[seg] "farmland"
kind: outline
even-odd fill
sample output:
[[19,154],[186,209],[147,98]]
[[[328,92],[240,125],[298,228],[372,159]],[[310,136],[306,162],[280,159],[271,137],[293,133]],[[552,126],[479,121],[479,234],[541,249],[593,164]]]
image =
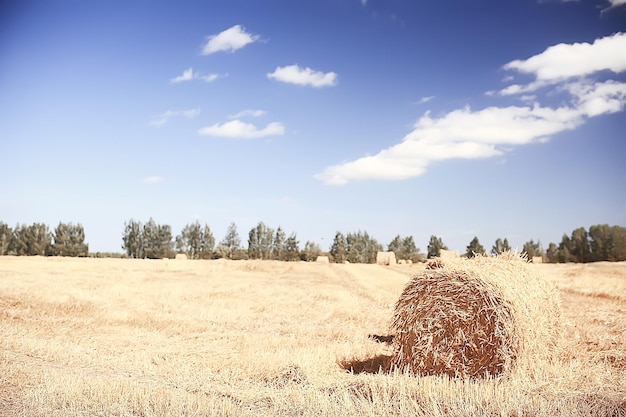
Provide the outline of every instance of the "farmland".
[[388,345],[374,341],[369,335],[387,336],[395,302],[411,276],[423,270],[422,264],[392,266],[265,261],[205,261],[14,257],[0,257],[0,415],[5,416],[228,416],[302,416],[589,416],[626,416],[626,263],[542,264],[530,266],[558,286],[562,304],[563,347],[560,355],[538,362],[534,368],[500,380],[459,380],[435,376],[421,378],[376,371],[390,352]]

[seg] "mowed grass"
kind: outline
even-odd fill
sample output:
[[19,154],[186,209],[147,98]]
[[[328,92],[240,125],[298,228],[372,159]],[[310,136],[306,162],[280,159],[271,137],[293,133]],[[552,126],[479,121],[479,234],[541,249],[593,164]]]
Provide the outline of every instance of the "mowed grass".
[[590,416],[626,416],[626,263],[577,265],[533,265],[561,289],[565,341],[562,355],[537,364],[536,369],[499,380],[465,381],[439,377],[416,378],[402,374],[375,372],[390,352],[388,346],[370,339],[368,335],[387,335],[394,305],[410,276],[422,270],[422,265],[406,266],[348,265],[259,261],[195,261],[0,257],[0,416]]

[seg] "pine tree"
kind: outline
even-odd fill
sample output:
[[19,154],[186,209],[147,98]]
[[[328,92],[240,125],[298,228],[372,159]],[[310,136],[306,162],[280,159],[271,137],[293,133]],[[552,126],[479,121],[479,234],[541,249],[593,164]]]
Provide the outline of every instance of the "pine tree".
[[432,235],[429,242],[427,249],[427,256],[429,259],[435,257],[440,257],[440,250],[447,250],[448,248],[443,242],[441,238],[436,236]]
[[285,261],[298,261],[300,258],[299,241],[298,241],[295,233],[293,233],[286,239],[285,246]]
[[466,254],[465,254],[468,258],[472,258],[479,255],[483,255],[486,253],[484,247],[480,244],[479,239],[475,236],[466,248]]
[[332,245],[330,249],[330,254],[333,258],[333,262],[338,263],[344,263],[347,259],[347,252],[346,247],[347,245],[345,236],[341,232],[337,231],[335,236]]
[[286,257],[285,253],[286,247],[286,241],[287,237],[280,225],[276,231],[274,236],[272,248],[272,259],[284,261]]
[[221,241],[220,246],[224,248],[224,253],[226,258],[230,259],[234,259],[237,257],[235,255],[240,251],[241,240],[238,233],[236,224],[233,221],[228,227],[227,232],[223,240]]

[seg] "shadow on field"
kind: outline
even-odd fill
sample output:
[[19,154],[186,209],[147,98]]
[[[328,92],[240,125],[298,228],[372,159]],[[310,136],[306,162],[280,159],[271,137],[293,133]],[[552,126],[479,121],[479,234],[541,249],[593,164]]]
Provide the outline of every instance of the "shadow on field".
[[[379,373],[389,373],[391,369],[391,361],[392,355],[380,354],[370,358],[346,360],[339,362],[340,367],[347,371],[355,374],[368,373],[372,374]],[[379,343],[383,343],[389,346],[393,341],[394,335],[379,335],[371,334],[367,337]]]

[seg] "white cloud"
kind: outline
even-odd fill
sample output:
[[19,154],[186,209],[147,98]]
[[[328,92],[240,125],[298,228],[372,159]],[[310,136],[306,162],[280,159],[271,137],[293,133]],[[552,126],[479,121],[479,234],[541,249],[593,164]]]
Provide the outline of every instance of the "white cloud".
[[202,75],[198,72],[194,72],[192,68],[183,71],[183,74],[173,78],[170,81],[171,84],[175,84],[180,83],[186,81],[190,81],[194,79],[201,79],[207,82],[212,82],[219,78],[219,74],[212,74]]
[[[431,118],[428,112],[418,120],[411,132],[406,135],[400,143],[383,150],[376,154],[329,167],[314,177],[328,184],[339,185],[353,181],[376,179],[398,180],[422,175],[433,162],[454,159],[469,159],[488,158],[504,154],[505,150],[533,142],[544,143],[552,136],[561,132],[574,129],[582,124],[589,118],[623,111],[626,106],[626,83],[613,80],[600,81],[589,79],[592,74],[602,71],[617,73],[626,72],[626,34],[618,33],[589,43],[559,44],[548,48],[543,52],[528,59],[509,62],[502,68],[534,75],[535,79],[527,84],[513,84],[499,91],[499,95],[518,96],[522,101],[534,103],[525,106],[489,107],[479,110],[472,110],[468,107],[452,111],[438,118]],[[549,86],[570,96],[569,103],[554,108],[540,104],[541,99],[535,94],[526,94]],[[493,96],[496,92],[488,92],[487,96]]]
[[175,83],[180,83],[180,82],[192,80],[195,76],[192,68],[188,68],[190,69],[185,70],[182,75],[175,77],[170,80],[170,83],[174,84]]
[[618,74],[626,70],[626,33],[616,33],[616,34],[598,39],[591,43],[558,44],[548,48],[543,52],[528,59],[511,61],[502,67],[506,70],[511,70],[534,75],[536,80],[525,86],[516,85],[510,86],[500,92],[504,95],[509,95],[532,91],[549,84],[560,82],[573,77],[584,77],[599,71],[608,70]]
[[250,33],[246,32],[245,28],[240,25],[236,25],[217,34],[209,36],[209,38],[206,44],[203,48],[202,55],[208,55],[222,51],[226,51],[233,52],[244,47],[249,44],[253,43],[260,39],[260,35],[254,35]]
[[626,0],[608,0],[610,4],[609,6],[602,10],[602,12],[604,12],[610,9],[621,6],[626,5]]
[[233,115],[231,115],[227,116],[231,119],[238,119],[246,117],[259,117],[263,116],[267,114],[267,112],[263,110],[253,109],[248,109],[241,111]]
[[430,101],[436,97],[434,96],[426,96],[428,97],[423,97],[419,99],[416,103],[417,104],[424,104]]
[[337,84],[338,80],[337,81],[338,75],[334,72],[329,72],[325,73],[320,71],[315,71],[310,68],[301,68],[296,64],[283,67],[277,67],[274,72],[267,74],[267,77],[282,82],[300,85],[318,87],[333,86]]
[[150,176],[143,179],[143,182],[147,184],[154,184],[159,183],[164,181],[164,178],[163,178],[159,176]]
[[169,110],[153,118],[153,119],[150,123],[150,125],[157,127],[161,126],[168,122],[170,118],[177,117],[184,117],[190,119],[195,117],[200,114],[200,109],[189,109],[185,110]]
[[255,125],[243,122],[239,120],[234,120],[221,124],[216,124],[203,128],[198,131],[199,134],[204,135],[237,139],[255,139],[269,136],[284,135],[284,127],[282,123],[276,122],[269,123],[265,128],[261,129],[257,128]]

